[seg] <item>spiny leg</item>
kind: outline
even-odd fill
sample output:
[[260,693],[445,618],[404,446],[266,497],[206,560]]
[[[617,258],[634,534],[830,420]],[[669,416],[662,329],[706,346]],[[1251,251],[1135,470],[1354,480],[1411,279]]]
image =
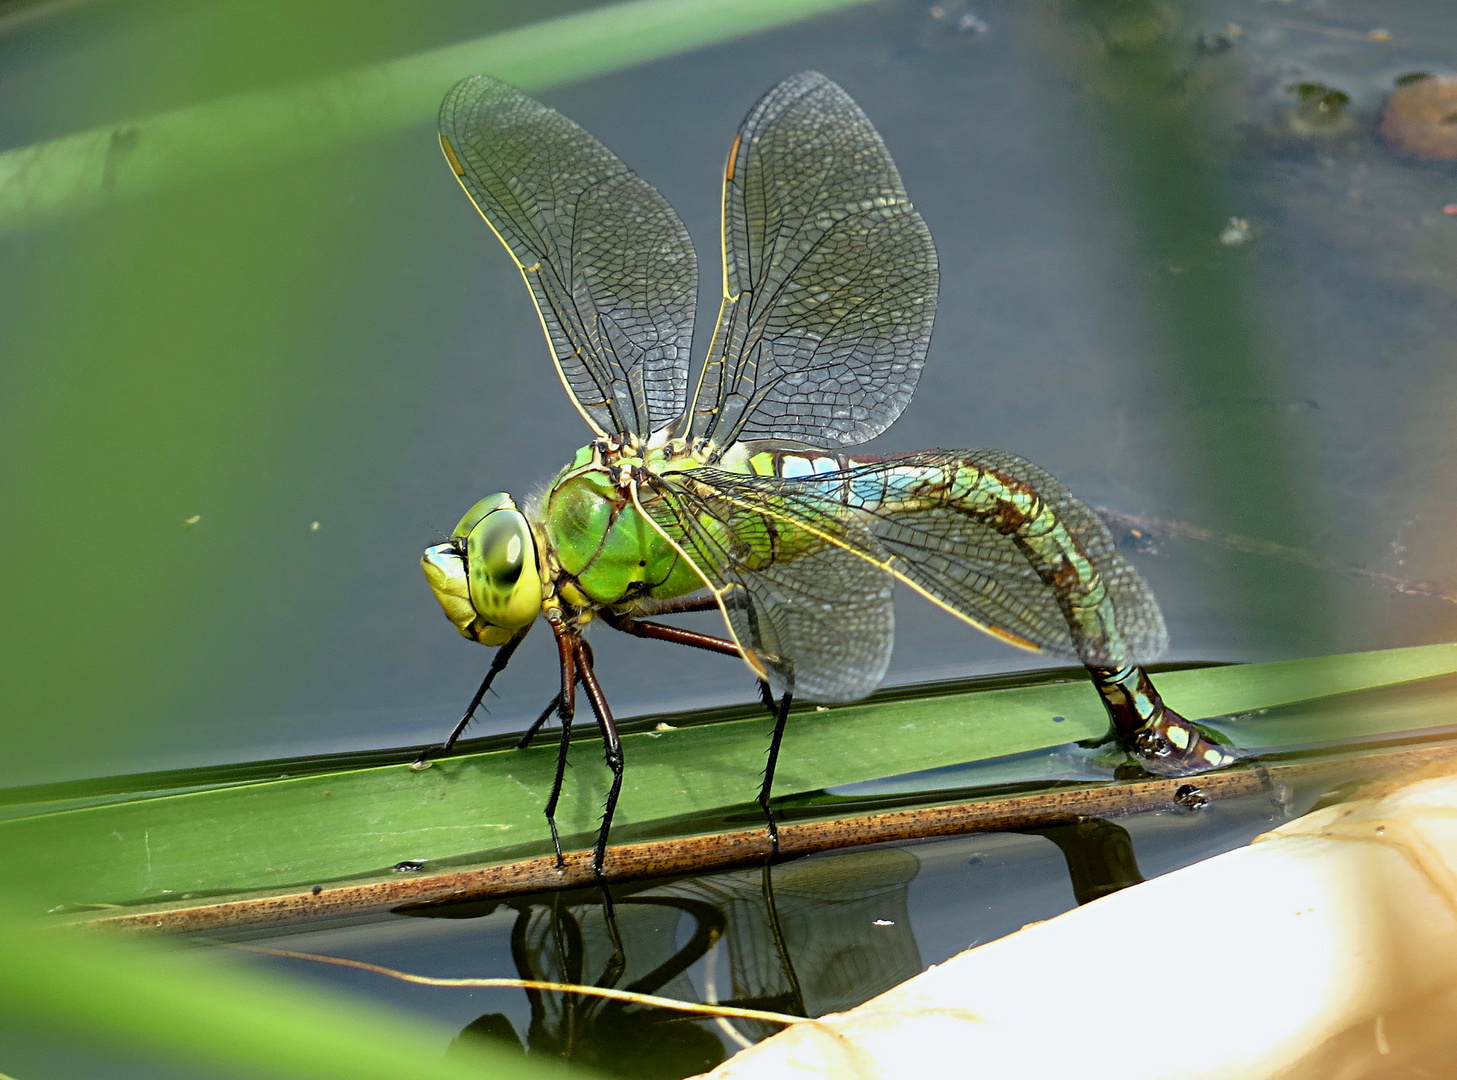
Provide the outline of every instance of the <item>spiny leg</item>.
[[620,794],[624,771],[624,757],[615,722],[594,671],[590,648],[577,637],[576,646],[577,674],[598,722],[604,740],[604,759],[614,776],[606,798],[602,821],[593,855],[593,872],[599,881],[603,880],[605,854],[611,824]]
[[1181,776],[1204,772],[1234,763],[1238,756],[1228,748],[1217,744],[1195,725],[1166,705],[1143,668],[1133,665],[1112,669],[1088,665],[1088,670],[1112,720],[1114,732],[1121,746],[1149,772],[1164,776]]
[[776,708],[767,683],[760,681],[761,697],[774,714],[775,725],[771,739],[763,780],[758,799],[766,819],[771,847],[771,860],[779,856],[779,840],[777,822],[771,806],[772,787],[782,739],[793,694],[786,689]]
[[526,749],[532,741],[541,728],[554,712],[558,711],[563,699],[559,691],[545,709],[523,734],[516,744],[516,749]]
[[[741,658],[739,647],[729,640],[673,626],[620,615],[606,614],[603,619],[615,629],[641,638],[665,641]],[[764,779],[758,799],[765,815],[771,844],[771,859],[779,856],[777,823],[769,804],[774,774],[791,696],[788,692],[781,702],[776,703],[768,683],[761,679],[757,684],[761,700],[775,721]],[[697,607],[681,607],[673,610],[702,610]],[[655,607],[657,613],[672,613]]]
[[560,622],[551,622],[558,643],[561,684],[555,703],[561,723],[561,736],[555,773],[550,794],[544,810],[553,841],[558,870],[565,865],[555,814],[563,784],[568,755],[571,729],[575,708],[575,687],[578,679],[577,656],[578,635]]
[[556,857],[556,863],[558,870],[564,869],[564,857],[555,817],[555,813],[563,786],[565,770],[567,766],[573,713],[562,703],[564,699],[559,694],[557,700],[561,723],[561,730],[556,768],[549,798],[544,808],[544,812],[549,824]]
[[496,677],[507,665],[529,630],[529,626],[499,647],[484,678],[464,713],[447,738],[439,747],[423,750],[410,767],[417,770],[427,768],[430,756],[449,754],[470,722]]

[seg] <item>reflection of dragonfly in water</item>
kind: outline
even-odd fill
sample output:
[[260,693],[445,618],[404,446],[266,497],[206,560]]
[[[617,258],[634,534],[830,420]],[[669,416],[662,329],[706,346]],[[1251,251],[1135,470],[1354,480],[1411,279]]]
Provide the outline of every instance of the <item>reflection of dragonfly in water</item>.
[[[442,748],[448,751],[539,615],[551,625],[560,653],[561,689],[521,745],[555,712],[563,722],[558,771],[547,810],[552,832],[578,684],[597,715],[613,777],[594,856],[598,875],[622,778],[623,752],[583,634],[596,617],[618,630],[744,658],[776,720],[760,801],[777,844],[768,796],[791,697],[842,703],[871,693],[886,671],[893,639],[892,584],[898,580],[965,621],[1021,648],[1077,657],[1089,668],[1122,746],[1153,773],[1180,774],[1226,765],[1233,758],[1163,703],[1140,665],[1163,653],[1167,636],[1155,599],[1094,514],[1042,469],[1002,451],[934,450],[887,458],[845,452],[886,430],[912,396],[931,335],[938,273],[933,243],[875,129],[841,88],[816,73],[801,73],[776,86],[750,111],[728,155],[723,202],[724,300],[707,358],[689,397],[688,359],[697,293],[696,259],[686,229],[662,197],[587,133],[554,111],[486,75],[467,79],[446,95],[440,118],[442,148],[461,184],[518,264],[537,307],[561,381],[595,435],[540,498],[520,508],[504,493],[482,499],[422,562],[436,596],[462,635],[499,649],[467,712]],[[730,635],[721,639],[648,619],[665,613],[719,609]]]
[[[543,899],[520,898],[505,902],[517,911],[511,935],[512,958],[521,979],[613,987],[674,998],[815,1017],[850,1008],[918,973],[923,966],[909,917],[907,890],[920,865],[914,854],[894,847],[849,852],[775,867],[771,892],[767,870],[729,872],[658,884],[619,897],[614,917],[606,914],[597,895],[581,889]],[[532,1056],[562,1058],[618,1075],[675,1077],[710,1069],[728,1053],[713,1024],[739,1045],[755,1042],[781,1029],[767,1021],[715,1021],[663,1008],[533,988],[525,991],[531,1014],[520,1034],[504,1012],[484,1014],[461,1031],[461,1044],[482,1038],[519,1047]],[[460,918],[465,912],[448,906],[415,910],[412,914]],[[495,903],[471,913],[490,914]]]

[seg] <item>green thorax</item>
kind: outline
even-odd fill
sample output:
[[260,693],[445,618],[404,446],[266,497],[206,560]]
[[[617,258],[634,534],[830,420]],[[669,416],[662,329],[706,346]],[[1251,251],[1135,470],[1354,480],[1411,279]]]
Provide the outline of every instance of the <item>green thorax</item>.
[[600,441],[579,449],[570,465],[556,478],[541,505],[539,524],[558,593],[567,603],[580,607],[621,604],[644,598],[666,599],[684,595],[705,587],[703,581],[641,514],[617,479],[624,468],[645,467],[653,471],[690,469],[703,463],[703,455],[663,446],[619,449],[612,442]]

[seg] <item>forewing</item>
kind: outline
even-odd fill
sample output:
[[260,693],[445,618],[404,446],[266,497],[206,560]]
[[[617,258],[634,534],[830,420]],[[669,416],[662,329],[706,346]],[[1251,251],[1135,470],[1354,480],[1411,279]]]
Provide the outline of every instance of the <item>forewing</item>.
[[934,319],[938,275],[936,254],[928,229],[909,201],[887,149],[868,119],[841,88],[816,72],[804,72],[777,85],[750,111],[735,141],[726,168],[723,207],[724,299],[715,336],[683,431],[726,447],[739,438],[788,438],[828,447],[858,445],[889,427],[910,400],[922,367]]
[[696,257],[684,225],[663,197],[577,124],[506,84],[483,74],[461,81],[446,96],[438,119],[442,148],[459,181],[520,268],[535,303],[557,368],[579,411],[600,434],[633,434],[642,438],[678,416],[683,409],[697,287]]
[[721,596],[735,639],[769,677],[777,693],[787,689],[813,701],[837,702],[861,699],[879,686],[890,659],[894,637],[893,582],[890,576],[854,552],[875,542],[843,508],[828,506],[820,530],[845,539],[841,544],[786,525],[752,508],[723,499],[714,487],[685,472],[666,479],[649,477],[642,493],[642,505],[662,531],[687,555]]

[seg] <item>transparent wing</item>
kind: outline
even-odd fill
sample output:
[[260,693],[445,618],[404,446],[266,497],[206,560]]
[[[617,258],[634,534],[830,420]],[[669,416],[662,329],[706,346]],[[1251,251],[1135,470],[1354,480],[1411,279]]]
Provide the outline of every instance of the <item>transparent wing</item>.
[[[774,568],[785,573],[800,560],[800,545],[811,552],[829,546],[854,556],[879,573],[905,582],[958,617],[1020,647],[1060,654],[1101,666],[1149,662],[1165,651],[1167,634],[1156,601],[1138,573],[1118,554],[1104,524],[1050,475],[1019,457],[997,451],[931,451],[859,465],[844,471],[790,479],[702,469],[667,477],[676,488],[691,484],[698,514],[711,507],[721,533],[744,536],[757,553],[761,534],[773,534]],[[828,611],[809,631],[848,634]],[[831,649],[801,636],[783,646],[798,670],[794,648]],[[815,575],[809,566],[795,571],[801,578]],[[819,590],[835,605],[833,588]]]
[[840,87],[817,73],[806,71],[777,85],[750,111],[727,159],[723,204],[724,298],[715,335],[691,408],[679,432],[710,439],[723,448],[739,438],[786,438],[828,447],[856,445],[875,436],[891,424],[909,402],[921,370],[934,319],[938,275],[936,253],[928,230],[908,199],[889,153],[868,119]]
[[[781,524],[774,517],[735,505],[710,486],[695,482],[696,471],[669,480],[647,477],[641,496],[642,507],[723,596],[732,633],[753,664],[768,676],[776,694],[788,690],[812,700],[826,702],[852,701],[867,695],[878,686],[888,665],[894,639],[893,578],[845,546]],[[838,514],[832,525],[857,548],[874,548],[874,539]]]
[[633,434],[643,438],[683,411],[697,287],[696,257],[684,226],[663,197],[578,125],[499,80],[481,74],[458,83],[445,97],[438,120],[442,147],[463,188],[518,264],[536,305],[557,368],[579,411],[599,434]]
[[[1102,520],[1048,472],[1018,456],[996,450],[927,452],[860,467],[853,475],[873,522],[869,529],[885,549],[897,556],[897,570],[933,599],[994,634],[1024,639],[1038,648],[1102,666],[1153,662],[1167,650],[1167,632],[1157,601],[1139,573],[1120,553]],[[944,476],[947,490],[907,485],[908,476],[923,481],[928,473]]]

